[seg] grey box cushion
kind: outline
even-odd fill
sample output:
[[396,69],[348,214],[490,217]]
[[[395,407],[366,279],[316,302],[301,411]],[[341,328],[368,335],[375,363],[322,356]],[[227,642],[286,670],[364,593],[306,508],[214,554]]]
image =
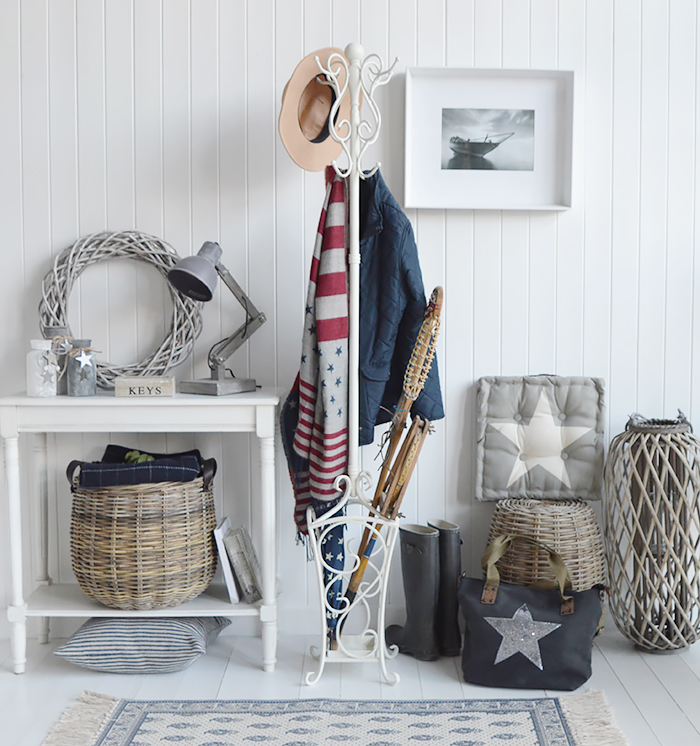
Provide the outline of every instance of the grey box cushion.
[[601,498],[604,449],[604,383],[600,378],[545,376],[525,376],[521,377],[485,377],[478,380],[476,413],[477,427],[476,497],[480,500],[494,500],[519,497],[553,499],[579,498],[596,500]]
[[55,650],[54,654],[76,664],[98,671],[113,673],[145,674],[174,672],[185,668],[206,652],[207,645],[217,637],[220,631],[231,623],[226,617],[178,617],[162,618],[132,617],[102,618],[90,618],[63,644]]

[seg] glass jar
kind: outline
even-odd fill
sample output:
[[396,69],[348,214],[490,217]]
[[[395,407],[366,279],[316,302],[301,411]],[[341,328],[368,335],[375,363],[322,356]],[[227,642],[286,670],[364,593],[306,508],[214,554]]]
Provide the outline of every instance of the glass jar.
[[55,396],[57,392],[57,366],[55,356],[51,350],[52,344],[51,340],[37,339],[31,341],[31,348],[26,358],[26,373],[27,395],[31,397],[48,397]]
[[72,349],[68,352],[66,369],[67,381],[67,395],[72,396],[96,396],[96,353],[91,350],[91,339],[72,339]]
[[58,369],[57,386],[57,395],[65,395],[67,392],[67,375],[65,370],[66,362],[66,354],[71,348],[72,337],[67,326],[52,325],[43,327],[42,331],[44,338],[52,341],[52,351],[56,357]]

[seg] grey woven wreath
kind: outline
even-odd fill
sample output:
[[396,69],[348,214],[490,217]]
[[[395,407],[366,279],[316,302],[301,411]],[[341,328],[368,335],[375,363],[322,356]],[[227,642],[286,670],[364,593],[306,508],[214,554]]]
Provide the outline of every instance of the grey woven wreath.
[[[42,283],[42,299],[39,305],[39,320],[42,331],[48,326],[68,326],[68,298],[75,282],[87,267],[98,262],[113,258],[130,258],[145,262],[153,266],[166,278],[168,271],[181,259],[173,248],[163,241],[150,235],[134,231],[96,233],[81,238],[55,258],[53,268],[45,276]],[[114,379],[119,376],[159,376],[181,363],[190,355],[195,341],[202,329],[201,304],[178,293],[167,283],[173,303],[172,323],[169,332],[155,351],[142,361],[118,367],[102,360],[97,361],[97,385],[106,389],[114,389]]]

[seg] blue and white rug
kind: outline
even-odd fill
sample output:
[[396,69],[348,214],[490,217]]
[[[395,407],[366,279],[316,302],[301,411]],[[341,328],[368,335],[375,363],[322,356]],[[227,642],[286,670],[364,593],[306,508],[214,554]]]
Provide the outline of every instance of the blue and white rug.
[[628,742],[616,726],[609,706],[602,692],[590,691],[582,695],[537,699],[442,701],[364,701],[327,700],[247,701],[153,701],[121,700],[84,691],[77,703],[66,711],[45,742],[43,746],[155,746],[159,744],[187,746],[251,746],[257,743],[268,743],[278,746],[311,746],[317,744],[347,744],[351,746],[444,746],[626,746]]

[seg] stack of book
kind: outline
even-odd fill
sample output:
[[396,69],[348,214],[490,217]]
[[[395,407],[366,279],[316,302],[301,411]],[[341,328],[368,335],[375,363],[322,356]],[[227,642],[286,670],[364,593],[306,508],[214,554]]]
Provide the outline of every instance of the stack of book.
[[229,517],[223,519],[214,531],[221,566],[231,603],[237,603],[240,599],[249,604],[254,603],[262,598],[261,589],[261,576],[260,565],[248,531],[245,526],[231,528]]

